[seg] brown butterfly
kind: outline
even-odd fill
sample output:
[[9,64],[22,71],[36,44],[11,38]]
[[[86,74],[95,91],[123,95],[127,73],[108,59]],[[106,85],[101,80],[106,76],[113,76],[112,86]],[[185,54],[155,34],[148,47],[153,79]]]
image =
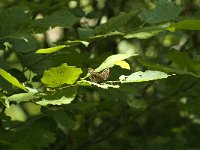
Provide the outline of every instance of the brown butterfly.
[[109,68],[104,69],[101,73],[97,72],[93,69],[92,68],[88,68],[88,73],[91,75],[89,77],[92,82],[101,83],[99,82],[104,82],[106,79],[107,81],[107,79],[109,76],[109,72],[110,72]]

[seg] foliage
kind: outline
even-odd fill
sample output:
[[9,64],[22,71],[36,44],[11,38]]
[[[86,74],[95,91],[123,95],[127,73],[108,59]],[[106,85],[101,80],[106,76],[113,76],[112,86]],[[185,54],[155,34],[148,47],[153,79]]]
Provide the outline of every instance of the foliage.
[[[51,0],[47,1],[37,0],[15,0],[9,1],[1,0],[0,5],[0,109],[0,149],[19,149],[26,150],[41,149],[56,150],[60,149],[73,150],[85,149],[89,150],[102,149],[135,149],[140,150],[147,149],[200,149],[199,139],[200,111],[199,92],[200,62],[199,56],[200,28],[199,1],[181,0],[103,0]],[[92,77],[97,79],[92,81]]]

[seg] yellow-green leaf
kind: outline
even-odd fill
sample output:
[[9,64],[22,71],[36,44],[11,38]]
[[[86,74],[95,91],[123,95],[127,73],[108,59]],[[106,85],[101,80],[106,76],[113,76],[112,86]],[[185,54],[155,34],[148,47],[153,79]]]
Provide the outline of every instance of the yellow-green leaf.
[[79,85],[84,86],[92,86],[93,85],[103,89],[114,88],[118,88],[121,86],[117,85],[110,84],[104,83],[97,83],[85,80],[82,80],[78,82]]
[[79,77],[82,72],[83,71],[79,68],[74,67],[76,66],[69,66],[65,63],[58,67],[55,67],[48,69],[50,70],[45,70],[43,76],[41,80],[47,87],[51,87],[53,88],[58,87],[64,84],[73,84]]
[[40,49],[37,50],[36,53],[47,54],[55,52],[60,50],[68,46],[64,45],[58,45],[60,46],[55,46],[50,48]]
[[166,28],[168,30],[173,32],[178,29],[181,30],[200,30],[200,20],[196,20],[190,19],[189,20],[185,20],[172,24],[170,27]]
[[125,61],[119,61],[115,63],[117,65],[124,69],[130,70],[130,65]]
[[132,55],[128,54],[118,54],[110,56],[109,56],[99,67],[94,70],[97,72],[99,72],[105,69],[106,68],[110,68],[114,66],[115,64],[116,66],[116,63],[125,59],[129,58],[133,56],[136,56],[137,54]]
[[42,100],[35,102],[38,104],[43,106],[50,105],[60,105],[72,103],[70,102],[73,101],[77,93],[77,88],[71,87],[72,88],[67,88],[61,91],[59,91],[55,93],[50,94],[43,97]]
[[166,78],[167,78],[171,75],[169,75],[163,72],[159,71],[148,70],[144,72],[140,71],[130,74],[132,75],[127,76],[123,75],[119,77],[121,83],[125,83],[138,82],[142,82],[146,81],[155,80]]
[[89,44],[89,42],[85,41],[76,40],[72,41],[69,40],[64,43],[68,46],[75,45],[73,44],[77,45],[75,44],[80,44],[80,43],[86,46],[86,48]]
[[14,77],[9,73],[4,70],[0,68],[0,75],[6,80],[15,86],[26,91],[26,87],[25,87]]

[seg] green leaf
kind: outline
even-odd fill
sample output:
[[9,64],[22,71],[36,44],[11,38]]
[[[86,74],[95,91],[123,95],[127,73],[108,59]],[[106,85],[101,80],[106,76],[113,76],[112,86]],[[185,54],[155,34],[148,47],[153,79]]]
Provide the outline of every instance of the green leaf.
[[54,47],[42,49],[37,50],[36,53],[47,54],[56,52],[66,47],[76,46],[76,45],[81,43],[82,44],[86,46],[86,47],[90,44],[88,43],[90,42],[77,40],[73,41],[69,41],[71,40],[67,41],[66,40],[65,45],[54,46]]
[[196,77],[200,77],[200,75],[198,75],[192,72],[187,71],[182,69],[176,68],[172,67],[174,68],[168,66],[152,62],[145,60],[146,61],[139,59],[138,59],[141,64],[152,69],[157,70],[164,72],[175,74],[186,75],[190,75]]
[[129,106],[136,109],[142,109],[142,110],[147,108],[147,104],[145,100],[139,99],[128,99],[127,101]]
[[144,39],[148,39],[153,36],[164,30],[164,28],[160,27],[148,27],[134,31],[130,32],[129,33],[124,35],[124,38],[128,38],[126,39],[133,38]]
[[33,29],[36,33],[40,33],[44,32],[50,28],[52,28],[58,26],[68,28],[72,26],[72,25],[78,21],[78,17],[77,19],[71,12],[66,9],[62,9],[64,10],[60,10],[56,12],[55,12],[48,16],[43,18],[44,19],[38,19],[33,21],[29,28],[30,28],[31,31]]
[[107,68],[110,68],[114,66],[115,64],[116,66],[116,63],[122,60],[129,58],[133,56],[137,56],[137,54],[132,55],[128,54],[117,54],[115,55],[109,56],[99,67],[94,70],[97,72],[99,72]]
[[58,67],[55,67],[48,69],[50,70],[45,70],[43,76],[41,80],[47,87],[51,87],[53,88],[58,87],[64,84],[73,84],[79,77],[82,72],[83,71],[79,68],[74,67],[76,66],[69,66],[65,63]]
[[176,64],[179,68],[184,69],[188,69],[191,65],[193,63],[191,59],[190,60],[189,56],[187,52],[182,52],[170,51],[172,52],[168,52],[167,57],[168,55],[168,58]]
[[36,51],[36,53],[47,54],[51,53],[56,52],[66,47],[66,45],[58,45],[60,46],[55,46],[50,48],[40,49]]
[[171,31],[175,31],[176,29],[185,30],[200,30],[200,20],[194,20],[190,19],[192,20],[185,20],[172,24],[170,27],[166,28],[167,30]]
[[186,52],[182,52],[172,51],[167,54],[168,58],[174,62],[177,66],[179,68],[183,70],[183,71],[190,72],[195,74],[200,75],[200,61],[195,60],[190,58],[188,53]]
[[140,71],[134,73],[128,76],[123,75],[119,77],[121,83],[126,83],[137,82],[141,82],[155,80],[166,78],[167,78],[171,75],[169,75],[163,72],[159,71],[148,70],[144,72]]
[[70,119],[69,115],[63,111],[55,111],[51,114],[52,116],[56,122],[58,127],[59,128],[66,134],[68,131],[70,129],[74,127],[75,127],[76,123],[74,120]]
[[37,101],[36,103],[43,106],[50,105],[60,105],[72,103],[70,102],[73,101],[77,93],[77,89],[75,88],[70,87],[72,88],[67,88],[61,91],[54,93],[44,96],[42,100],[41,101]]
[[101,84],[89,81],[85,80],[82,80],[77,83],[78,84],[82,86],[92,86],[93,85],[99,87],[103,89],[114,88],[118,88],[121,86],[117,85],[109,84],[105,83],[101,83]]
[[78,28],[79,37],[82,39],[87,39],[94,36],[95,34],[95,30],[90,28]]
[[111,31],[113,32],[104,33],[106,34],[101,34],[94,36],[89,37],[89,39],[93,39],[92,40],[104,38],[114,36],[120,36],[124,35],[124,33],[117,31]]
[[5,69],[10,69],[9,63],[1,57],[0,58],[0,68]]
[[30,13],[28,9],[24,7],[15,7],[11,8],[7,8],[1,11],[0,12],[0,37],[4,36],[9,37],[9,35],[12,35],[19,31],[24,30],[24,26],[31,18]]
[[164,22],[172,20],[176,18],[176,16],[177,18],[180,12],[181,12],[181,8],[178,6],[174,4],[176,3],[165,0],[158,0],[156,3],[156,8],[152,10],[142,9],[138,16],[141,20],[151,24]]
[[[5,107],[9,108],[10,106],[9,102],[5,97],[5,96],[1,91],[0,93],[0,100],[3,104]],[[0,116],[0,118],[1,118],[1,117]]]
[[[129,12],[131,13],[122,14],[118,16],[112,18],[108,20],[109,21],[105,23],[100,25],[95,28],[95,33],[97,34],[106,33],[118,30],[123,27],[126,26],[129,21],[131,21],[131,19],[133,19],[136,14],[136,12]],[[135,27],[137,27],[136,25]]]
[[17,86],[17,87],[22,89],[26,91],[26,87],[25,87],[14,77],[10,74],[4,70],[0,68],[0,75],[6,80],[15,86]]
[[1,89],[8,92],[12,93],[13,91],[13,87],[11,83],[10,82],[6,82],[8,81],[6,80],[1,76],[0,77],[0,89]]
[[26,34],[23,34],[19,35],[15,35],[14,34],[15,38],[12,38],[11,41],[16,52],[19,53],[19,52],[22,53],[26,54],[32,52],[33,52],[38,49],[39,46],[36,40],[33,36]]
[[37,99],[41,96],[35,94],[38,92],[29,92],[27,93],[23,93],[15,94],[6,98],[8,101],[13,101],[18,103],[22,102],[26,102],[32,100]]
[[80,44],[80,43],[86,46],[87,48],[89,44],[90,43],[86,41],[82,41],[78,40],[72,41],[69,40],[64,43],[68,46],[68,47],[73,45]]
[[[42,117],[40,115],[41,119],[36,119],[33,121],[28,125],[24,125],[22,128],[12,131],[9,130],[0,134],[0,139],[1,139],[0,143],[1,143],[0,147],[3,149],[16,150],[16,149],[29,150],[38,149],[36,150],[43,149],[45,148],[43,147],[48,147],[49,144],[55,142],[56,138],[55,137],[55,132],[56,126],[55,122],[51,119]],[[4,146],[3,148],[1,147]]]

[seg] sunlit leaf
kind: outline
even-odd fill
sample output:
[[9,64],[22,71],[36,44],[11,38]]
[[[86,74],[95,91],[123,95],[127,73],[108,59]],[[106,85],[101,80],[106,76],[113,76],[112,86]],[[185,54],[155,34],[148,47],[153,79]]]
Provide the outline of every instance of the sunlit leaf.
[[140,71],[134,73],[128,76],[123,75],[119,77],[121,83],[126,83],[137,82],[141,82],[155,80],[166,78],[167,78],[171,75],[169,75],[163,72],[159,71],[148,70],[144,72]]
[[66,47],[66,45],[58,45],[60,46],[55,46],[50,48],[40,49],[35,52],[37,53],[46,54],[55,52],[60,50]]
[[114,64],[117,65],[124,69],[130,70],[130,65],[125,61],[119,61]]
[[200,30],[200,20],[194,20],[190,19],[192,20],[185,20],[172,24],[170,27],[166,28],[168,30],[174,32],[176,30],[180,30],[178,29],[183,30]]
[[0,102],[2,102],[5,107],[9,108],[10,106],[9,102],[6,98],[6,96],[2,93],[0,91]]
[[86,46],[86,48],[89,44],[90,43],[86,41],[82,41],[78,40],[72,41],[69,40],[64,43],[68,46],[69,46],[81,43],[82,44]]
[[123,38],[128,38],[126,39],[133,38],[144,39],[148,39],[153,36],[164,30],[164,28],[160,27],[145,27],[147,28],[140,29],[135,31],[129,32],[123,36],[125,37]]
[[25,87],[14,77],[10,74],[4,70],[0,68],[0,75],[6,80],[15,86],[17,86],[17,87],[22,89],[26,91],[26,87]]
[[85,80],[82,80],[78,82],[79,85],[84,86],[92,86],[93,85],[99,87],[103,89],[114,88],[119,88],[120,86],[119,85],[115,85],[104,83],[99,83],[101,84],[93,82]]
[[60,105],[72,103],[70,102],[73,101],[77,93],[77,89],[75,88],[70,87],[72,88],[67,88],[61,91],[59,91],[55,93],[49,94],[43,97],[41,101],[37,101],[36,103],[43,106],[50,105]]
[[97,72],[99,72],[107,68],[110,68],[114,66],[115,64],[116,66],[116,63],[125,59],[129,58],[133,56],[136,56],[137,54],[132,55],[128,54],[117,54],[115,55],[109,56],[99,67],[94,70]]
[[104,34],[100,34],[95,36],[91,36],[90,39],[99,39],[113,36],[120,36],[124,35],[124,33],[117,31],[112,31],[114,32],[109,32]]
[[73,84],[79,77],[79,76],[82,72],[83,71],[79,68],[74,67],[76,66],[69,66],[65,63],[61,65],[62,66],[50,68],[49,70],[45,70],[43,76],[41,80],[47,87],[53,87],[51,88],[62,86],[60,85],[67,84]]
[[25,93],[13,94],[13,95],[6,98],[8,101],[13,101],[18,103],[22,102],[29,101],[36,99],[37,99],[41,96],[37,95],[36,96],[36,92],[27,92],[29,93]]

